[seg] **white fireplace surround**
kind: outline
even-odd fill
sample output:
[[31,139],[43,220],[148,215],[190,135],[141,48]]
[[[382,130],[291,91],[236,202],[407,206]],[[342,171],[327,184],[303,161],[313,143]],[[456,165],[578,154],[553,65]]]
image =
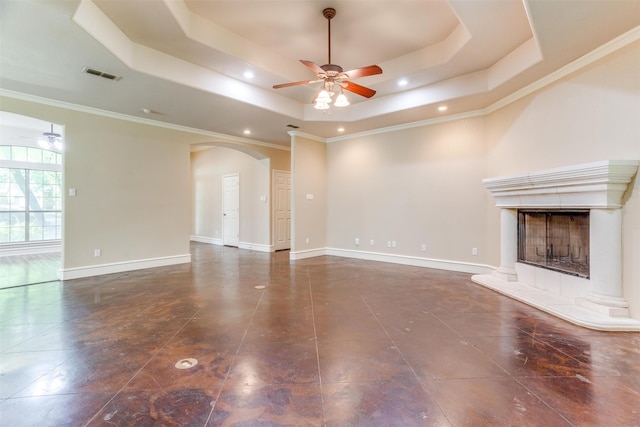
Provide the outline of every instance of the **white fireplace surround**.
[[[534,172],[522,175],[484,179],[483,183],[496,200],[496,206],[501,208],[500,265],[492,274],[474,275],[472,281],[581,326],[601,330],[623,330],[640,331],[640,321],[630,317],[628,306],[622,291],[622,215],[623,195],[638,169],[639,162],[634,160],[608,160]],[[590,278],[586,279],[517,262],[517,210],[526,208],[547,209],[590,209]]]

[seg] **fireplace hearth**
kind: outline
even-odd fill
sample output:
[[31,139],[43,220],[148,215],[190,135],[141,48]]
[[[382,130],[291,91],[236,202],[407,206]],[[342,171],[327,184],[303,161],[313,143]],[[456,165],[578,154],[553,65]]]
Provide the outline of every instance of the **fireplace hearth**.
[[527,264],[589,279],[589,211],[518,210],[518,252],[517,261]]

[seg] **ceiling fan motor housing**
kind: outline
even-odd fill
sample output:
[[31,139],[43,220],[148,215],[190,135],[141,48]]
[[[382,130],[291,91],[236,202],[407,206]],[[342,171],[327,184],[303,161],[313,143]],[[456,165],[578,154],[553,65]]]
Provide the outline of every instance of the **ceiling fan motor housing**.
[[325,64],[320,67],[321,68],[326,72],[327,76],[332,77],[334,77],[339,74],[343,72],[343,68],[341,66],[333,64]]
[[333,8],[325,8],[323,11],[323,16],[327,19],[329,20],[336,16],[336,10]]

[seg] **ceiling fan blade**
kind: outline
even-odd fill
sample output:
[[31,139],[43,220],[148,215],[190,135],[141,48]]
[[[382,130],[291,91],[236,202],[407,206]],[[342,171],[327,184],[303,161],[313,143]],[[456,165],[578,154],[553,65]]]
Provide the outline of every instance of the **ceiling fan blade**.
[[372,89],[365,87],[349,81],[346,81],[339,84],[344,88],[344,89],[362,96],[368,98],[370,98],[375,95],[376,91]]
[[382,69],[376,65],[372,65],[363,67],[344,72],[339,75],[341,76],[345,75],[346,77],[351,79],[356,78],[374,75],[381,74],[383,73]]
[[312,61],[300,60],[300,62],[316,74],[325,74],[325,71],[319,66],[313,62]]
[[307,80],[303,81],[300,81],[287,83],[275,85],[272,87],[275,89],[300,85],[303,85],[310,84],[318,81],[316,80]]

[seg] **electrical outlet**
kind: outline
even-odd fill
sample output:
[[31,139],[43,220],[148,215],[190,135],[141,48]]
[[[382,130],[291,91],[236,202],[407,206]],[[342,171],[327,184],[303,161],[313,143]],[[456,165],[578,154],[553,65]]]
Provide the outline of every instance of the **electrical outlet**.
[[423,243],[421,246],[421,251],[425,252],[426,250],[426,244]]
[[305,239],[305,243],[308,244],[309,244],[310,240],[308,237]]
[[358,246],[360,242],[359,243],[359,238],[355,238],[355,245]]
[[370,241],[370,246],[374,246],[374,241],[372,238]]
[[387,247],[390,248],[391,248],[391,241],[387,241]]
[[478,254],[478,248],[472,248],[472,256],[477,256]]
[[100,257],[101,255],[101,250],[99,249],[94,249],[94,257]]
[[392,242],[392,247],[395,248],[396,246],[396,241],[392,241],[391,244]]

